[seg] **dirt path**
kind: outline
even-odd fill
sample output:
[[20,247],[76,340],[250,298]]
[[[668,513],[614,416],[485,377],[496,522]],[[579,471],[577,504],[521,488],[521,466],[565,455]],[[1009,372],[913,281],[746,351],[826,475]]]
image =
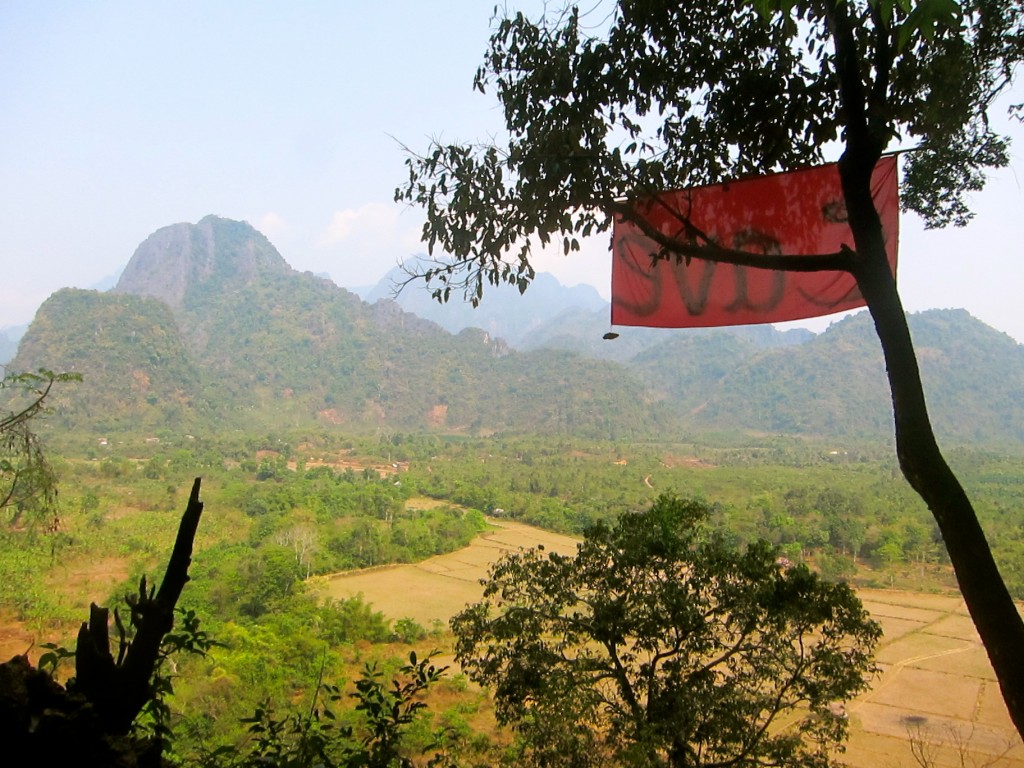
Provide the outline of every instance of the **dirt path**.
[[33,634],[27,630],[23,623],[6,614],[0,614],[0,662],[6,662],[14,656],[29,653],[34,662],[39,653],[31,653],[35,650],[36,640]]

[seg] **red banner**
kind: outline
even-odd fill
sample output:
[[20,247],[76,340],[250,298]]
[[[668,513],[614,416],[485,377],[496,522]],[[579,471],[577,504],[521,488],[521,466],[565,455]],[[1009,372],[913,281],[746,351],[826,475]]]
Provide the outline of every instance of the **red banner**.
[[[613,229],[612,325],[659,327],[701,327],[767,323],[815,317],[863,306],[864,302],[852,276],[844,271],[793,272],[732,265],[693,258],[689,263],[672,257],[651,263],[660,247],[631,223],[616,221]],[[837,253],[843,245],[853,248],[853,238],[846,217],[837,165],[829,165],[670,193],[638,205],[649,223],[673,239],[687,240],[687,223],[725,248],[769,254],[804,255]],[[882,223],[889,261],[895,275],[899,219],[896,156],[881,158],[872,177],[872,192]]]

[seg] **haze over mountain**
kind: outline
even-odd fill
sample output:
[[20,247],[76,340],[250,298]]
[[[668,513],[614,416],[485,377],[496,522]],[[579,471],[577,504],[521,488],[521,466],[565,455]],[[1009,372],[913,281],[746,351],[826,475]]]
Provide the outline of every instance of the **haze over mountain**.
[[[562,286],[552,275],[539,273],[524,293],[508,284],[487,287],[485,299],[477,308],[462,299],[461,293],[454,291],[450,301],[443,305],[431,297],[431,292],[438,284],[427,285],[422,279],[409,280],[409,275],[400,267],[395,267],[374,286],[361,295],[369,303],[392,297],[404,310],[431,320],[452,333],[456,333],[468,327],[476,327],[502,338],[516,348],[529,347],[531,338],[566,310],[581,310],[589,313],[605,311],[604,325],[608,322],[607,303],[590,285]],[[397,296],[396,288],[407,282]]]
[[[19,349],[13,369],[47,368],[82,372],[84,383],[61,389],[58,418],[69,428],[105,431],[313,428],[423,430],[463,433],[540,432],[600,437],[653,436],[668,440],[707,430],[890,438],[891,412],[878,343],[865,313],[847,318],[819,336],[781,333],[769,327],[682,331],[628,329],[614,342],[601,341],[608,315],[586,291],[563,289],[542,278],[532,304],[516,292],[507,305],[518,324],[499,324],[496,312],[478,316],[522,345],[519,350],[487,330],[448,331],[384,298],[372,304],[322,278],[293,270],[265,237],[247,224],[209,216],[195,224],[176,224],[157,231],[139,246],[112,293],[65,288],[42,304]],[[937,431],[949,440],[1024,444],[1024,415],[1017,397],[1024,388],[1024,347],[961,311],[933,311],[911,317]],[[432,312],[467,311],[457,305],[435,307],[421,290]]]
[[6,365],[16,354],[19,341],[27,329],[27,326],[17,326],[13,327],[0,329],[0,365]]
[[[487,287],[484,301],[475,308],[455,292],[449,302],[441,303],[431,297],[431,288],[420,278],[410,280],[410,274],[400,267],[395,267],[374,286],[360,290],[360,294],[368,303],[391,297],[406,311],[431,320],[452,333],[471,327],[480,328],[507,341],[513,347],[524,350],[548,348],[577,352],[588,356],[625,362],[641,351],[673,339],[711,332],[706,329],[688,329],[684,330],[636,328],[623,329],[613,345],[602,337],[609,330],[610,304],[589,285],[563,286],[550,274],[539,273],[523,294],[514,286],[507,284]],[[757,347],[771,347],[803,343],[814,337],[814,333],[804,329],[779,331],[770,325],[735,327],[730,333],[749,339]]]

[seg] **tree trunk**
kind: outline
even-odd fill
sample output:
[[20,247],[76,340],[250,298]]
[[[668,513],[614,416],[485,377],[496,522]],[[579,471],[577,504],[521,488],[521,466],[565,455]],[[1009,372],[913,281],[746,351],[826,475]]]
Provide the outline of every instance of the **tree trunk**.
[[80,630],[76,652],[76,676],[65,688],[54,681],[49,672],[33,669],[26,656],[17,656],[0,666],[0,747],[2,754],[21,755],[23,764],[46,766],[103,766],[111,768],[162,768],[163,734],[132,734],[132,722],[153,695],[152,675],[162,656],[161,645],[167,632],[172,629],[174,607],[187,580],[192,548],[203,505],[199,500],[200,480],[196,479],[174,546],[159,592],[142,588],[132,607],[135,637],[129,640],[121,623],[117,623],[119,642],[116,656],[112,653],[108,610],[92,604],[88,621]]
[[119,621],[120,644],[116,661],[110,647],[109,610],[92,604],[89,621],[80,627],[76,648],[76,672],[75,689],[93,704],[105,731],[118,735],[128,733],[135,718],[153,695],[151,681],[161,653],[161,645],[166,634],[173,628],[174,610],[183,588],[189,579],[188,573],[195,535],[204,505],[199,499],[201,480],[196,478],[184,513],[170,558],[159,590],[147,590],[145,576],[141,581],[139,595],[131,602],[132,622],[136,629],[135,637],[128,642]]
[[883,230],[870,195],[870,172],[876,159],[867,154],[856,159],[848,150],[840,166],[850,225],[855,237],[858,265],[854,273],[875,324],[884,356],[893,404],[898,461],[905,477],[931,510],[941,532],[963,597],[991,661],[1011,718],[1019,732],[1024,736],[1024,622],[1004,583],[969,498],[939,450],[928,415],[920,373],[905,314],[886,258]]

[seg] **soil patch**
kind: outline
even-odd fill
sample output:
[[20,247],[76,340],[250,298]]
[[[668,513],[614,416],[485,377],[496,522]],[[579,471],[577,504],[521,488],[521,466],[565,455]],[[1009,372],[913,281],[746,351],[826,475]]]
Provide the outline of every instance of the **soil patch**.
[[48,573],[45,582],[48,588],[66,596],[70,604],[88,606],[92,601],[105,606],[112,591],[131,575],[127,558],[102,558],[104,559],[71,561],[55,567]]
[[[0,663],[8,661],[14,656],[26,654],[37,645],[35,634],[30,632],[22,623],[9,614],[0,614]],[[34,661],[38,653],[30,654]]]
[[411,618],[428,629],[436,620],[446,624],[450,618],[468,604],[479,599],[481,594],[480,582],[486,575],[491,564],[507,552],[539,546],[548,550],[572,555],[579,541],[571,537],[545,531],[508,520],[490,518],[492,530],[478,536],[468,547],[414,564],[399,565],[333,575],[318,579],[316,585],[322,594],[339,600],[361,593],[367,602],[390,618]]

